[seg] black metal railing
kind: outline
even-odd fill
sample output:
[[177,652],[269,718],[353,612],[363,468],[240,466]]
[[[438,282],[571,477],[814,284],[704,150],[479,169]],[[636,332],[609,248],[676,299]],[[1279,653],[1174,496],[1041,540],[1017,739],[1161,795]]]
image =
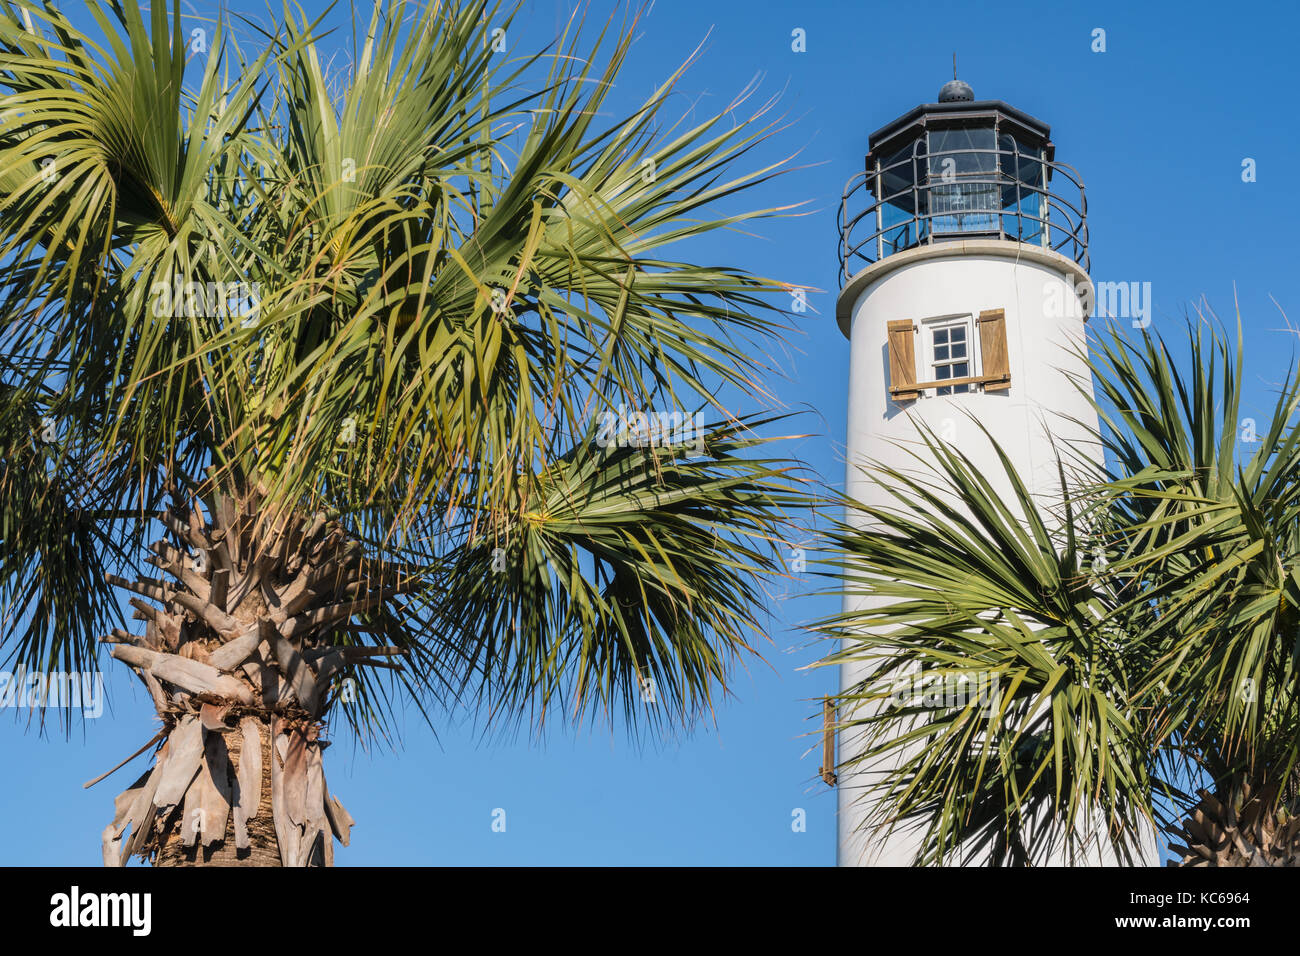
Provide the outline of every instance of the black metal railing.
[[[840,286],[863,268],[899,251],[940,242],[976,238],[1006,239],[1049,249],[1065,255],[1089,271],[1086,194],[1078,174],[1067,164],[1047,161],[1040,155],[1013,149],[966,149],[922,153],[919,139],[911,155],[857,174],[846,184],[839,211]],[[850,207],[861,206],[850,218]]]

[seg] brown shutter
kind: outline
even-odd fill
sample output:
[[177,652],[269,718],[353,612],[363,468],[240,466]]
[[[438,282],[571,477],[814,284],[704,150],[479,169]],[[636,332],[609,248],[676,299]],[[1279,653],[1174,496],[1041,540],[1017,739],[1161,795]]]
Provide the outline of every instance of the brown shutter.
[[913,324],[912,320],[896,320],[887,322],[890,374],[890,391],[895,400],[902,401],[915,400],[920,392],[909,387],[916,384],[915,348],[914,343]]
[[835,765],[835,732],[836,708],[829,697],[824,699],[823,720],[823,754],[822,765],[819,769],[819,774],[828,786],[834,786],[837,782],[837,776],[834,771]]
[[1004,309],[981,311],[979,320],[982,363],[982,375],[986,380],[984,387],[985,391],[997,391],[1009,389],[1010,383],[1010,375]]

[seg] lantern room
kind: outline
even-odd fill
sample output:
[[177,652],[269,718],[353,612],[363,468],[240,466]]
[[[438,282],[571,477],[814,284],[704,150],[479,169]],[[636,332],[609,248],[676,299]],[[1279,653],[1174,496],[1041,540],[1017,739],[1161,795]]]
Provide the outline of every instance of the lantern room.
[[897,252],[935,243],[976,239],[1009,240],[1056,251],[1088,269],[1086,201],[1082,182],[1069,166],[1056,162],[1048,125],[1002,101],[976,101],[969,85],[955,79],[943,86],[936,103],[921,105],[871,134],[865,168],[846,185],[840,212],[841,285],[857,271]]

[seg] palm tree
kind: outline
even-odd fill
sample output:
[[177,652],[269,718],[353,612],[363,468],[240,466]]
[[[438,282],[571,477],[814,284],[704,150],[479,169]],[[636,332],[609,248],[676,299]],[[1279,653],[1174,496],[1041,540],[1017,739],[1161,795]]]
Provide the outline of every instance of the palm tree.
[[[1097,338],[1090,359],[1107,465],[1102,472],[1079,473],[1087,456],[1061,453],[1061,494],[1052,502],[1034,497],[1004,454],[1004,475],[982,476],[962,453],[927,434],[913,471],[872,469],[872,476],[895,493],[898,506],[861,509],[862,521],[839,527],[833,541],[850,592],[876,596],[874,606],[824,622],[826,633],[849,642],[825,661],[872,660],[881,669],[839,701],[844,727],[862,734],[863,749],[849,764],[893,765],[863,795],[872,805],[869,827],[919,826],[925,836],[916,863],[935,864],[984,853],[995,864],[1036,864],[1059,852],[1077,862],[1096,838],[1129,862],[1153,826],[1164,833],[1182,865],[1300,865],[1300,807],[1296,784],[1300,718],[1296,684],[1300,650],[1300,388],[1293,376],[1280,389],[1272,420],[1255,435],[1240,424],[1241,349],[1203,319],[1189,328],[1185,359],[1178,360],[1158,335],[1131,342],[1113,327]],[[898,676],[919,671],[932,681],[984,681],[992,699],[931,708],[899,698],[903,706],[882,706]],[[1002,478],[1013,493],[1005,498],[994,489]]]
[[[722,397],[761,389],[761,346],[782,331],[783,285],[736,268],[679,262],[665,247],[782,210],[735,211],[729,198],[771,178],[774,167],[730,175],[734,162],[777,129],[765,106],[737,122],[741,101],[699,123],[669,123],[663,112],[677,73],[629,116],[607,120],[609,94],[630,47],[631,29],[617,30],[600,70],[571,27],[547,53],[515,60],[499,51],[513,7],[379,2],[345,73],[323,68],[322,23],[289,12],[246,51],[219,22],[209,44],[161,4],[89,2],[92,35],[58,10],[18,1],[0,3],[0,438],[3,448],[0,580],[9,661],[36,674],[92,669],[100,641],[144,683],[161,721],[150,767],[120,796],[103,840],[105,863],[119,866],[135,853],[161,864],[317,865],[331,863],[334,836],[347,845],[352,819],[326,785],[321,759],[331,718],[370,740],[382,736],[401,701],[480,707],[495,720],[661,720],[683,725],[705,715],[761,629],[763,579],[781,569],[774,547],[802,498],[789,462],[754,454],[772,417],[732,415]],[[125,594],[142,634],[120,618]]]

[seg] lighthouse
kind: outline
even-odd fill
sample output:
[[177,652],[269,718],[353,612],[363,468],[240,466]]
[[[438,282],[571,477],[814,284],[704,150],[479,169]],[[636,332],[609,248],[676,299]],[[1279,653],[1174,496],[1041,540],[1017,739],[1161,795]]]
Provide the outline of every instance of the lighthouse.
[[[1004,469],[978,423],[1002,446],[1033,493],[1060,499],[1059,453],[1070,445],[1099,461],[1102,451],[1095,444],[1096,413],[1077,383],[1091,384],[1082,349],[1091,300],[1086,199],[1082,181],[1072,168],[1056,158],[1049,125],[999,100],[977,100],[968,84],[955,80],[944,85],[935,102],[918,106],[870,134],[865,165],[846,185],[840,211],[840,286],[836,318],[850,346],[846,493],[869,506],[895,507],[896,499],[871,481],[862,468],[878,462],[902,471],[916,471],[922,425],[966,455],[994,485]],[[842,865],[910,865],[920,837],[896,830],[886,837],[864,831],[863,781],[873,768],[862,767],[838,777],[838,862]],[[840,689],[846,692],[870,677],[870,664],[855,662],[841,666]],[[839,737],[840,763],[853,755],[854,739],[846,732]],[[870,597],[848,595],[844,611],[859,610]]]

